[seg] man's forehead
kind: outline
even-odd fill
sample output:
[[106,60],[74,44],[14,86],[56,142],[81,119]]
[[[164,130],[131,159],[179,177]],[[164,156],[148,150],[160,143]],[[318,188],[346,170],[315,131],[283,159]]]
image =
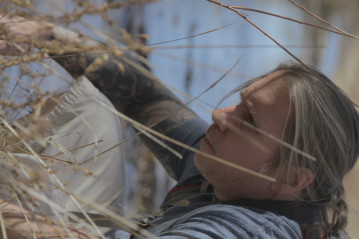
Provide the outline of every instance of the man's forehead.
[[288,118],[288,114],[292,115],[293,111],[290,106],[290,99],[289,92],[285,75],[286,71],[276,71],[265,76],[249,85],[245,93],[245,100],[251,102],[253,105],[254,109],[258,114],[257,118],[265,117],[268,125],[269,119],[270,117],[272,120],[271,128],[275,125],[284,125]]
[[243,93],[243,97],[245,95],[253,95],[257,93],[261,92],[261,90],[272,89],[274,89],[282,87],[285,83],[284,76],[286,72],[287,71],[281,70],[280,71],[276,71],[262,77],[248,86]]

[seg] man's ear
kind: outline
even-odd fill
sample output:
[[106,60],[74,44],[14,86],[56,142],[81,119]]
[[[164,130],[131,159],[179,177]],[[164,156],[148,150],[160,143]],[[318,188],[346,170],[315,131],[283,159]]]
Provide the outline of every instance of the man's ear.
[[289,176],[288,175],[288,179],[280,180],[272,184],[272,189],[276,194],[278,196],[282,195],[285,197],[290,196],[294,196],[301,192],[304,188],[313,182],[314,178],[314,173],[310,169],[302,167],[297,167],[292,169]]

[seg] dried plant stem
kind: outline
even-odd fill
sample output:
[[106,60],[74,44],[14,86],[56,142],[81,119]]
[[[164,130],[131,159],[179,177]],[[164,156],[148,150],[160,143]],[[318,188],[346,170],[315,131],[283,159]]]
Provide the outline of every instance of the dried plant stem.
[[[184,58],[178,57],[174,55],[166,53],[162,51],[156,51],[156,53],[160,55],[168,58],[173,59],[177,61],[183,62],[187,64],[192,64],[192,65],[204,68],[208,70],[210,70],[218,72],[226,72],[227,70],[227,69],[216,66],[211,65],[202,63],[197,61],[189,60]],[[230,75],[238,77],[244,77],[249,79],[252,77],[247,75],[246,75],[236,72],[232,72],[234,71],[230,72]]]
[[215,0],[208,0],[208,1],[235,12],[236,13],[253,26],[261,32],[270,39],[277,45],[281,48],[297,61],[299,63],[308,69],[308,68],[305,63],[304,63],[297,57],[281,44],[270,35],[261,28],[255,23],[252,21],[244,14],[232,6],[224,4]]
[[141,132],[137,132],[133,135],[132,135],[118,143],[108,148],[101,152],[100,152],[95,156],[85,159],[83,162],[77,164],[83,164],[87,162],[96,158],[97,157],[102,155],[119,146],[120,146],[125,143],[132,139],[136,138],[137,137],[141,134]]
[[308,14],[312,16],[318,20],[331,27],[342,33],[342,35],[348,36],[356,39],[359,40],[359,37],[351,34],[333,25],[327,21],[321,18],[317,15],[313,13],[304,7],[300,5],[292,0],[287,0],[291,3]]
[[[218,48],[272,48],[277,46],[271,45],[244,45],[240,44],[236,45],[237,44],[231,45],[200,45],[194,44],[192,45],[185,45],[165,46],[157,46],[152,48],[155,49],[174,49],[193,48],[197,49],[206,48],[211,48],[209,49]],[[325,47],[325,45],[285,45],[286,48],[321,48]]]
[[112,9],[116,9],[125,7],[133,5],[149,3],[159,1],[157,0],[132,0],[134,1],[120,2],[106,3],[100,6],[97,6],[91,5],[88,7],[84,7],[83,9],[72,12],[70,15],[66,15],[61,18],[65,20],[65,22],[70,23],[75,21],[81,18],[83,15],[88,14],[99,14],[103,13]]
[[[157,237],[150,232],[144,229],[136,223],[133,222],[115,213],[111,210],[98,203],[90,203],[84,198],[77,194],[76,199],[79,201],[85,204],[89,207],[93,209],[98,212],[101,212],[102,215],[108,217],[112,222],[116,224],[121,228],[123,228],[136,236],[140,238],[147,238],[156,239]],[[73,217],[79,218],[77,216],[71,213],[70,215]]]
[[[23,215],[27,224],[30,225],[31,225],[30,221],[27,216],[21,202],[18,197],[19,196],[15,195],[16,197],[17,204],[18,204]],[[37,239],[36,235],[31,229],[31,232],[33,236],[34,239]]]
[[[31,154],[35,156],[35,157],[42,166],[46,168],[48,172],[51,177],[64,192],[66,192],[66,190],[63,184],[51,171],[47,166],[43,160],[42,161],[39,155],[38,155],[24,139],[20,138],[18,134],[4,119],[0,119],[6,128],[7,128],[12,132],[14,136],[18,137],[19,139],[31,153]],[[88,216],[85,211],[74,197],[70,194],[69,193],[69,197],[72,201],[85,216],[91,223],[92,225],[99,234],[101,234],[100,230],[99,229],[92,221]]]
[[[304,25],[320,29],[334,33],[346,36],[359,40],[359,37],[355,36],[333,26],[327,22],[323,21],[328,24],[332,27],[336,29],[337,30],[334,30],[316,25],[308,23],[291,18],[275,14],[264,11],[259,10],[250,8],[235,6],[233,6],[233,8],[238,9],[260,13],[272,16],[294,22]],[[320,19],[322,20],[323,19],[319,18]]]
[[159,42],[146,45],[147,46],[151,46],[163,44],[167,43],[174,42],[178,41],[195,37],[203,35],[216,31],[223,29],[232,25],[238,23],[238,21],[231,23],[225,25],[221,27],[216,28],[208,31],[193,35],[181,38],[179,38],[171,40]]
[[[12,182],[16,188],[22,190],[32,196],[48,204],[58,218],[57,222],[61,224],[62,228],[67,234],[70,238],[76,239],[69,230],[68,226],[64,220],[59,216],[58,212],[66,212],[66,215],[70,218],[79,223],[91,232],[98,234],[102,239],[106,239],[105,238],[103,234],[98,228],[94,221],[91,218],[85,211],[81,211],[81,212],[84,216],[86,220],[86,222],[72,213],[70,212],[65,211],[65,209],[61,206],[54,202],[48,198],[44,194],[40,193],[32,188],[25,185],[16,181]],[[76,195],[71,194],[63,188],[63,192],[66,192],[67,194],[78,202],[78,199]]]
[[7,239],[8,238],[7,235],[6,229],[5,222],[2,212],[2,210],[0,210],[0,225],[2,236],[3,239]]
[[134,124],[134,128],[136,129],[143,134],[156,143],[160,146],[167,150],[171,153],[173,154],[180,159],[183,159],[183,156],[178,152],[173,149],[169,146],[167,145],[163,142],[149,133],[145,130],[141,128],[137,127]]

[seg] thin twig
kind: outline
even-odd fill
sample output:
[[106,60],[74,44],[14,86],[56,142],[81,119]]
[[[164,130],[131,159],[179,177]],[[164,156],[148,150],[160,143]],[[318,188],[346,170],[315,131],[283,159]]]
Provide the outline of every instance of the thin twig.
[[28,218],[27,214],[25,212],[24,208],[17,195],[15,193],[16,200],[19,207],[23,215],[26,222],[29,226],[31,231],[31,233],[34,239],[37,239],[37,237],[33,230],[33,228],[31,226],[30,220]]
[[238,23],[238,21],[231,23],[225,25],[221,27],[216,28],[208,31],[193,35],[181,38],[165,41],[154,43],[146,45],[144,46],[151,46],[163,44],[173,42],[178,41],[195,37],[203,35],[216,31],[223,29],[232,25]]
[[[194,44],[192,45],[185,45],[165,46],[156,46],[151,48],[156,49],[161,49],[159,50],[166,49],[171,49],[169,50],[176,49],[191,48],[196,49],[211,48],[209,49],[220,48],[268,48],[278,47],[274,45],[250,45],[238,44],[218,45],[198,45]],[[323,48],[327,46],[323,45],[285,45],[286,48],[302,48],[300,49],[307,48]]]
[[337,34],[338,34],[346,36],[359,40],[359,37],[357,37],[333,26],[328,23],[331,27],[333,27],[338,30],[334,30],[316,25],[308,23],[291,18],[275,14],[268,12],[250,8],[235,6],[232,8],[238,9],[260,13],[272,16],[294,22],[304,25],[309,26],[315,28],[321,29],[327,31]]
[[342,33],[343,33],[343,35],[349,36],[358,40],[359,40],[359,37],[358,37],[347,32],[333,25],[327,21],[323,19],[317,15],[313,13],[304,7],[300,5],[292,0],[287,0],[291,3],[305,12],[318,20],[331,27]]
[[157,0],[132,0],[134,1],[120,2],[106,3],[100,6],[96,6],[92,5],[90,7],[86,7],[82,9],[78,10],[75,11],[70,14],[66,14],[65,16],[59,18],[63,19],[67,22],[73,22],[79,19],[86,14],[100,14],[109,10],[114,9],[122,8],[134,5],[149,3],[159,1]]
[[1,209],[0,211],[0,225],[2,237],[4,239],[8,239],[7,234],[6,225],[5,227],[5,222]]
[[270,35],[267,33],[255,23],[252,21],[244,14],[232,6],[224,4],[215,0],[207,0],[220,6],[228,9],[235,12],[236,13],[253,26],[261,32],[270,39],[281,48],[297,61],[301,64],[306,68],[308,69],[308,66],[304,63],[297,57],[281,44]]

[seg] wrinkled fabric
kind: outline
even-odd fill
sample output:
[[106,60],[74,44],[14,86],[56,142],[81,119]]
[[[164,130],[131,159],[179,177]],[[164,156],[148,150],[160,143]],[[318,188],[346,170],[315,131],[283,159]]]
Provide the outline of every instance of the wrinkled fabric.
[[[47,135],[46,139],[48,142],[46,146],[37,150],[40,154],[72,163],[70,166],[58,161],[48,164],[52,169],[57,171],[56,175],[62,182],[67,184],[66,189],[71,192],[91,202],[99,203],[104,206],[109,206],[113,210],[120,213],[122,211],[123,199],[123,187],[125,184],[123,174],[123,164],[124,158],[121,146],[115,146],[123,141],[121,123],[118,116],[113,113],[114,107],[106,97],[86,78],[82,76],[69,90],[47,116],[51,123],[51,128]],[[68,197],[54,199],[61,202],[67,211],[80,211],[75,203]],[[86,175],[86,169],[93,174],[94,175]],[[89,208],[83,207],[86,211],[91,212]],[[81,168],[75,171],[74,166]]]

